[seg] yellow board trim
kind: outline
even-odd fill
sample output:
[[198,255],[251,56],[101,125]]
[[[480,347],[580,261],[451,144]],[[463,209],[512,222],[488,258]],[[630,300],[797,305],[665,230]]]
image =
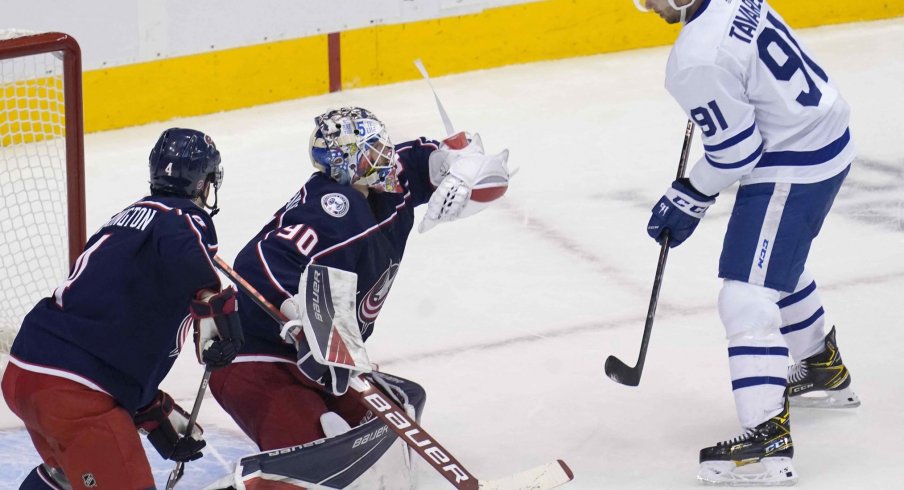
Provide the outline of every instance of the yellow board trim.
[[326,93],[328,88],[327,36],[312,37],[174,58],[85,72],[83,89],[85,128],[88,132],[118,128],[174,118],[206,114]]
[[[573,57],[670,44],[678,33],[677,26],[666,26],[654,14],[639,14],[630,0],[549,0],[492,9],[471,15],[395,25],[366,28],[341,33],[342,67],[342,88],[365,87],[419,78],[411,60],[421,57],[435,76],[514,64]],[[85,131],[98,131],[187,116],[193,116],[327,93],[329,88],[327,35],[305,38],[85,72],[84,85]],[[884,0],[771,0],[774,7],[796,28],[904,16],[904,2]]]

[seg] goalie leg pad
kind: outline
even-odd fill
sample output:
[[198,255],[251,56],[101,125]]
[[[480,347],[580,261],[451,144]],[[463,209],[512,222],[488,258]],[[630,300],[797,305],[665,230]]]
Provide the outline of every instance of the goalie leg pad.
[[326,437],[334,437],[345,433],[351,430],[351,427],[348,422],[335,412],[330,411],[321,415],[320,422]]
[[[272,482],[304,488],[343,488],[364,490],[413,488],[409,450],[393,431],[379,420],[373,418],[344,433],[333,437],[319,439],[302,445],[286,447],[246,457],[239,462],[235,474],[237,489],[241,483],[247,489],[263,488],[265,484]],[[414,409],[416,418],[420,417],[426,397],[423,388],[416,383],[393,376],[382,375],[383,382],[393,392]]]
[[49,468],[45,463],[34,468],[20,485],[19,490],[71,490],[71,486],[61,470],[53,468]]

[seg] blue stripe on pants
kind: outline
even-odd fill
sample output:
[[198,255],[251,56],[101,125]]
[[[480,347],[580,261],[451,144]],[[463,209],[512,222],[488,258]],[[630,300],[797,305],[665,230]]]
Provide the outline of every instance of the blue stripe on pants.
[[739,346],[737,347],[730,347],[728,350],[729,357],[745,355],[749,355],[753,356],[758,355],[768,355],[783,356],[787,357],[789,352],[788,348],[784,347],[761,347]]
[[736,390],[749,387],[764,385],[774,385],[784,387],[786,386],[786,379],[775,377],[761,376],[759,377],[750,377],[738,379],[732,381],[732,389]]
[[780,329],[780,331],[783,335],[800,330],[804,329],[815,323],[818,319],[824,315],[824,310],[821,306],[816,312],[807,319],[803,321],[798,323],[785,326]]
[[814,280],[807,286],[799,291],[792,294],[784,298],[777,302],[778,308],[784,308],[799,302],[801,301],[811,294],[816,288],[816,284]]

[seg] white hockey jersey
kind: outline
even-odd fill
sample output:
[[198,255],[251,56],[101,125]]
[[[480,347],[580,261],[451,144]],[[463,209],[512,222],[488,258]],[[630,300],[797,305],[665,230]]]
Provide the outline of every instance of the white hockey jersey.
[[702,6],[683,28],[670,56],[667,68],[666,88],[702,131],[705,154],[694,166],[689,177],[695,188],[707,195],[714,195],[740,179],[741,185],[767,182],[810,183],[821,181],[838,174],[852,162],[855,152],[848,127],[849,107],[830,80],[826,72],[817,64],[777,12],[765,0],[699,0]]

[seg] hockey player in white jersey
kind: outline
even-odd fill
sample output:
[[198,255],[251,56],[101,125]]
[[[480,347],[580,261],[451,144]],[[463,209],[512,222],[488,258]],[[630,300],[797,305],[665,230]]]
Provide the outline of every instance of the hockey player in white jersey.
[[[686,178],[676,179],[653,209],[647,232],[661,244],[667,234],[673,247],[688,238],[720,192],[739,181],[740,185],[725,236],[718,274],[724,281],[717,305],[726,332],[732,385],[742,435],[701,450],[699,478],[707,483],[733,485],[792,485],[798,478],[791,461],[793,446],[790,430],[789,401],[794,406],[854,407],[861,402],[850,389],[850,374],[840,359],[834,327],[825,335],[825,315],[812,274],[805,268],[809,250],[855,157],[855,149],[848,126],[850,109],[826,73],[816,62],[781,17],[765,0],[634,0],[640,10],[652,10],[669,23],[684,23],[667,64],[666,88],[703,133],[704,154]],[[788,355],[797,363],[788,370]]]

